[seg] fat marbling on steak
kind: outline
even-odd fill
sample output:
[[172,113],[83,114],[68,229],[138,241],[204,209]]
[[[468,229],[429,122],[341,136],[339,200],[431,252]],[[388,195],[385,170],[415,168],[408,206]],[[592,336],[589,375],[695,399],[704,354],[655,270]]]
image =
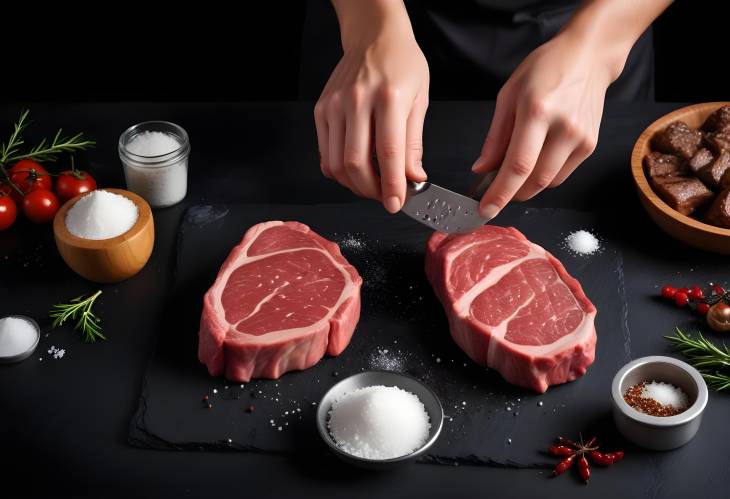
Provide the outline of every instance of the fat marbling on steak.
[[596,309],[586,296],[577,280],[570,276],[561,263],[543,248],[531,242],[516,229],[485,225],[467,234],[448,235],[434,232],[427,244],[426,273],[447,314],[452,337],[461,349],[475,362],[497,370],[507,381],[542,393],[551,385],[572,381],[585,373],[595,356],[596,334],[594,324]]
[[361,301],[360,292],[362,280],[356,269],[345,260],[336,244],[321,237],[305,225],[297,222],[270,221],[252,226],[225,260],[214,283],[205,295],[199,333],[199,358],[211,375],[223,375],[233,381],[244,382],[254,378],[278,378],[285,372],[305,369],[315,364],[326,354],[335,356],[341,353],[349,343],[359,318]]

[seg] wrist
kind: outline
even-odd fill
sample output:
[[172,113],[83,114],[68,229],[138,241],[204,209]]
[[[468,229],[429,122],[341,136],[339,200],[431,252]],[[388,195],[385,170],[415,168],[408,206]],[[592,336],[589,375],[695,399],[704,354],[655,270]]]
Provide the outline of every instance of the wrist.
[[380,41],[415,40],[408,15],[402,0],[333,0],[333,4],[336,10],[340,26],[342,49],[346,52],[366,48]]

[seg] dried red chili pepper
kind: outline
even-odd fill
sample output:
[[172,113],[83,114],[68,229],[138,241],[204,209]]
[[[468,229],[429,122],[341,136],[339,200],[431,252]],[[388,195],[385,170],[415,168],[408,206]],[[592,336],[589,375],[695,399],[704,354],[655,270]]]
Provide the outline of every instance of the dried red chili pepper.
[[548,451],[551,455],[563,457],[569,456],[576,453],[576,450],[569,447],[562,445],[557,446],[553,446],[548,449]]
[[578,467],[580,475],[583,480],[587,485],[590,478],[590,469],[589,464],[584,454],[580,456],[578,463]]
[[562,474],[570,468],[573,464],[576,454],[574,454],[567,457],[558,463],[553,472],[553,476],[557,476]]

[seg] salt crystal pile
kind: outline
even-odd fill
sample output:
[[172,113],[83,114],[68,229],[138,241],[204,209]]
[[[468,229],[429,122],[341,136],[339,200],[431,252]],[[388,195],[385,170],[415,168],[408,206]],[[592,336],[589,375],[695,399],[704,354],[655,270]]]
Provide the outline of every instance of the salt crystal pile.
[[671,406],[677,409],[685,409],[688,405],[688,397],[681,389],[669,383],[653,381],[644,385],[641,396],[644,398],[652,399],[664,406]]
[[27,320],[17,317],[5,317],[0,320],[0,358],[7,357],[14,357],[30,350],[38,339],[39,334],[35,326]]
[[330,411],[329,430],[338,447],[349,454],[366,459],[377,460],[390,459],[410,454],[422,447],[429,437],[430,420],[423,404],[416,395],[396,387],[389,387],[378,385],[358,389],[345,394],[334,402]]
[[597,238],[591,233],[585,230],[579,230],[568,235],[565,241],[566,246],[575,253],[582,255],[590,255],[596,253],[600,248],[600,244]]
[[139,210],[133,202],[124,196],[102,190],[95,190],[79,199],[67,212],[65,223],[69,232],[78,237],[91,240],[100,240],[112,238],[125,233],[133,227],[139,216]]
[[126,149],[133,154],[146,157],[152,157],[166,155],[180,148],[181,144],[176,138],[169,134],[157,131],[146,131],[136,135],[126,146]]

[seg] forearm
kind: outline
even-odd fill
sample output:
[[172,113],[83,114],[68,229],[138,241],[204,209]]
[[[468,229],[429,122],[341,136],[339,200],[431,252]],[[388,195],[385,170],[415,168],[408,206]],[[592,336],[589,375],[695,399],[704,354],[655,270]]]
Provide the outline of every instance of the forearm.
[[336,11],[340,27],[343,50],[347,51],[351,48],[370,44],[378,39],[391,34],[397,36],[414,36],[407,12],[402,0],[331,0]]
[[620,75],[631,48],[641,35],[658,16],[671,4],[673,0],[586,0],[567,23],[558,36],[572,39],[589,50],[596,50],[598,55],[604,59],[612,81]]

